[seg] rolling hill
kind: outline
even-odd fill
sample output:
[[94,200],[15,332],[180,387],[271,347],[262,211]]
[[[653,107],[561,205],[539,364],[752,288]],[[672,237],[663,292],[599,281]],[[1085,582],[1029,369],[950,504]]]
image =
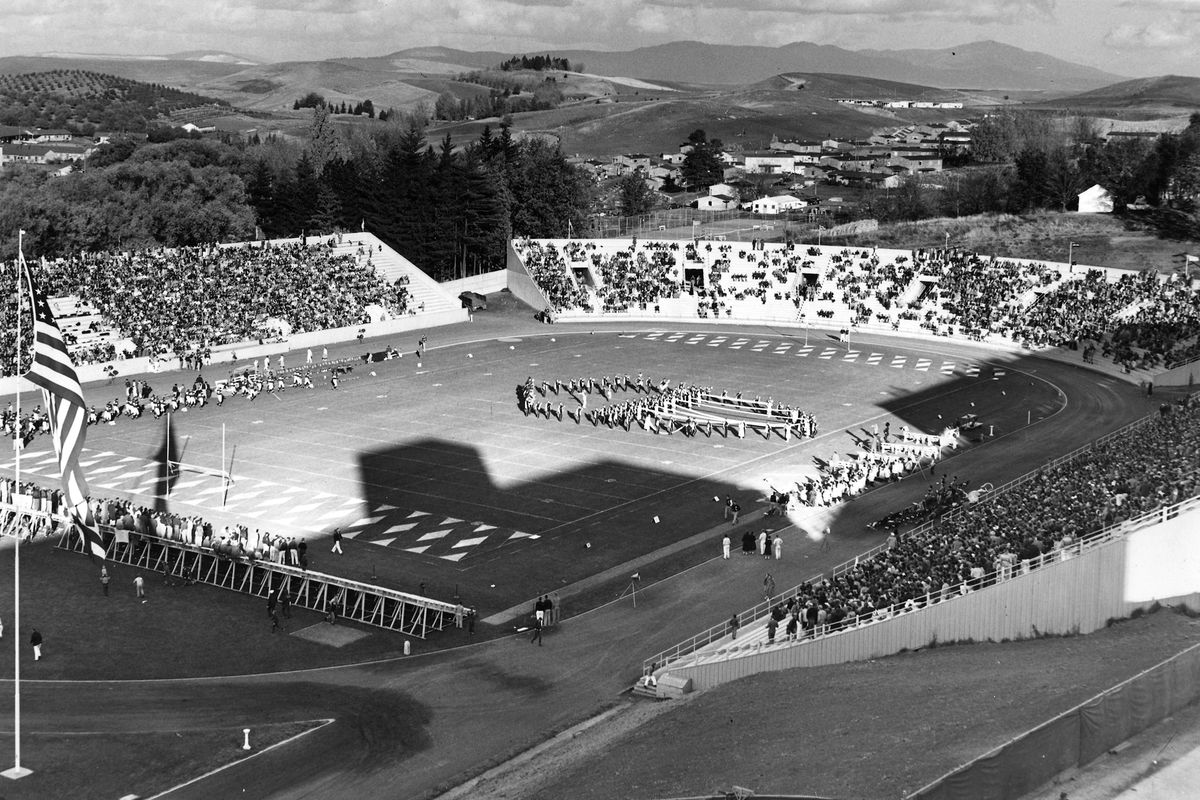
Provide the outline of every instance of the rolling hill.
[[[732,85],[752,83],[774,75],[796,72],[840,73],[948,88],[978,88],[1053,91],[1062,94],[1093,89],[1121,80],[1121,76],[1058,59],[1048,55],[993,42],[977,42],[943,49],[915,50],[850,50],[800,41],[778,47],[710,44],[682,41],[621,52],[582,50],[555,50],[553,55],[583,64],[586,71],[598,74],[701,84]],[[512,55],[493,52],[469,52],[436,46],[398,51],[382,58],[396,63],[415,58],[426,64],[447,63],[477,66],[496,64]]]
[[1087,109],[1143,109],[1200,110],[1200,78],[1171,75],[1124,81],[1086,92],[1059,99],[1055,104],[1057,107]]

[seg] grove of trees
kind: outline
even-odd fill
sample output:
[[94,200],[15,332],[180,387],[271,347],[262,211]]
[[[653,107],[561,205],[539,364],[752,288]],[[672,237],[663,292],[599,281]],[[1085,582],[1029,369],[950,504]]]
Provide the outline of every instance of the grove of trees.
[[504,268],[508,241],[512,236],[564,237],[571,226],[584,230],[593,192],[590,178],[568,163],[556,146],[538,138],[516,141],[506,124],[495,132],[486,127],[478,139],[458,145],[447,136],[431,147],[418,121],[386,123],[344,138],[331,127],[328,109],[317,108],[306,143],[272,139],[253,145],[188,139],[138,146],[121,139],[101,148],[84,170],[59,178],[22,170],[0,180],[0,258],[13,257],[19,228],[27,232],[26,253],[50,258],[75,252],[186,245],[253,238],[256,225],[270,238],[367,228],[439,280],[471,272]]

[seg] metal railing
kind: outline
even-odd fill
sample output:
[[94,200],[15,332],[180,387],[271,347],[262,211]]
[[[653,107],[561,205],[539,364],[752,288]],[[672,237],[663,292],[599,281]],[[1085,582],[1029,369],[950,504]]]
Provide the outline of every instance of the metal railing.
[[[1032,559],[1017,561],[965,583],[969,591],[978,591],[1021,576],[1048,565],[1078,556],[1087,551],[1123,538],[1134,531],[1165,522],[1200,506],[1200,494],[1178,503],[1151,511],[1134,518],[1101,529],[1057,550],[1045,552]],[[948,602],[962,595],[963,584],[952,586],[949,595],[939,590],[881,609],[873,609],[869,617],[849,617],[837,623],[824,625],[819,633],[806,633],[796,642],[778,642],[780,646],[795,646],[813,642],[819,639],[890,619],[943,602]],[[719,632],[688,652],[673,655],[671,651],[665,651],[644,662],[642,674],[648,674],[695,654],[701,647],[723,638],[729,633],[729,624],[725,623],[695,636],[689,642],[701,640],[714,631]],[[750,622],[755,622],[775,605],[796,595],[794,590],[789,590],[777,599],[759,604],[739,617],[748,616]]]

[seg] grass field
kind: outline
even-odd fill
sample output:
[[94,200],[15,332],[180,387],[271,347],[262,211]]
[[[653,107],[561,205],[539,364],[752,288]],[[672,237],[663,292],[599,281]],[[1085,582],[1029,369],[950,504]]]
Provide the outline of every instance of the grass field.
[[[212,519],[307,537],[312,569],[475,605],[484,619],[561,589],[568,615],[602,601],[613,587],[605,585],[587,595],[568,591],[572,585],[607,569],[670,546],[721,522],[720,499],[732,494],[752,513],[772,485],[786,485],[838,454],[846,458],[873,426],[936,431],[962,414],[975,412],[1001,436],[1059,409],[1058,389],[1002,359],[966,361],[915,345],[838,343],[823,333],[597,333],[556,329],[553,334],[469,343],[356,369],[340,390],[292,391],[173,416],[172,428],[183,461],[212,468],[220,466],[222,426],[235,483],[220,509],[220,479],[189,473],[178,480],[169,499],[153,496],[161,487],[145,470],[161,447],[166,425],[147,419],[94,428],[87,443],[94,456],[93,493],[113,493]],[[213,594],[232,635],[253,641],[267,623],[261,603],[200,587],[164,587],[148,606],[128,608],[133,570],[117,566],[112,601],[102,612],[117,637],[138,635],[122,624],[127,614],[141,614],[152,625],[184,634],[169,647],[196,648],[187,658],[142,674],[140,665],[121,665],[127,642],[113,641],[109,659],[88,657],[87,607],[98,601],[96,566],[42,544],[27,555],[32,608],[56,595],[73,609],[41,630],[59,651],[85,656],[46,660],[41,670],[55,677],[229,674],[377,657],[395,653],[401,642],[395,635],[373,635],[337,650],[283,636],[267,650],[211,648],[185,634],[190,597]],[[525,416],[517,410],[515,389],[526,377],[567,379],[621,373],[706,385],[814,410],[821,430],[812,442],[757,435],[688,438]],[[50,482],[55,470],[39,440],[24,459],[25,476]],[[72,575],[70,591],[43,585],[37,576],[57,562]],[[327,553],[328,535],[336,525],[346,532],[345,557]],[[801,537],[828,518],[819,513],[788,535]],[[565,391],[550,401],[575,406]],[[449,632],[440,641],[458,642],[459,632]],[[670,563],[686,567],[686,552]],[[481,627],[481,636],[507,631]]]
[[[172,421],[184,461],[213,468],[221,463],[220,430],[224,424],[235,483],[222,509],[219,481],[186,471],[165,501],[183,512],[308,536],[314,568],[448,597],[458,594],[495,618],[558,586],[569,618],[538,648],[510,635],[511,622],[482,625],[475,645],[456,629],[419,642],[405,659],[399,635],[374,631],[340,648],[305,636],[272,634],[263,601],[208,587],[164,586],[151,575],[146,604],[132,597],[133,571],[113,564],[112,596],[101,596],[97,564],[42,543],[22,548],[22,666],[30,765],[40,771],[57,744],[35,732],[110,731],[77,745],[68,782],[94,771],[123,775],[127,739],[164,729],[225,731],[330,717],[338,722],[256,761],[208,779],[178,796],[291,796],[362,797],[386,791],[425,798],[608,706],[636,675],[643,658],[753,602],[763,577],[758,559],[714,560],[725,525],[713,497],[733,493],[753,512],[767,485],[856,447],[855,440],[883,422],[932,430],[963,413],[976,413],[994,431],[941,465],[938,473],[1000,483],[1041,459],[1144,412],[1134,389],[1070,366],[996,355],[954,343],[876,339],[838,343],[823,331],[665,327],[657,332],[493,324],[482,314],[474,324],[430,332],[436,348],[418,363],[409,350],[402,359],[356,368],[337,393],[325,388],[180,414]],[[822,428],[814,441],[662,436],[521,416],[514,391],[526,376],[572,378],[618,373],[696,382],[771,397],[815,412]],[[771,566],[781,586],[795,584],[882,541],[866,524],[922,495],[927,476],[877,488],[833,514],[798,515],[784,535],[786,559]],[[92,429],[86,455],[94,490],[154,502],[153,460],[163,441],[163,424],[145,420]],[[46,634],[46,658],[32,665],[25,642],[31,624]],[[645,582],[636,607],[620,595],[636,562]],[[47,484],[45,442],[38,442],[23,462]],[[335,524],[351,535],[341,558],[321,549]],[[807,534],[830,520],[836,533],[830,553],[820,550]],[[313,615],[294,610],[288,633],[306,626],[328,631]],[[12,671],[12,650],[0,647],[0,674]],[[11,586],[0,581],[0,608],[11,607]],[[48,797],[28,782],[13,797]],[[0,551],[0,575],[11,570],[11,550]],[[334,664],[355,664],[340,669],[279,672]]]

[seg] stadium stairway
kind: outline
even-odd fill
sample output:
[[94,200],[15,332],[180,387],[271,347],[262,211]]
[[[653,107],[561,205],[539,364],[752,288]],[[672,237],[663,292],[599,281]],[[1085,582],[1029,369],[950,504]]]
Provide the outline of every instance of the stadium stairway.
[[410,296],[410,308],[420,315],[461,309],[461,302],[455,297],[446,292],[440,285],[406,258],[388,246],[373,234],[367,233],[345,234],[339,248],[352,253],[361,245],[370,250],[372,263],[379,274],[391,284],[405,276]]

